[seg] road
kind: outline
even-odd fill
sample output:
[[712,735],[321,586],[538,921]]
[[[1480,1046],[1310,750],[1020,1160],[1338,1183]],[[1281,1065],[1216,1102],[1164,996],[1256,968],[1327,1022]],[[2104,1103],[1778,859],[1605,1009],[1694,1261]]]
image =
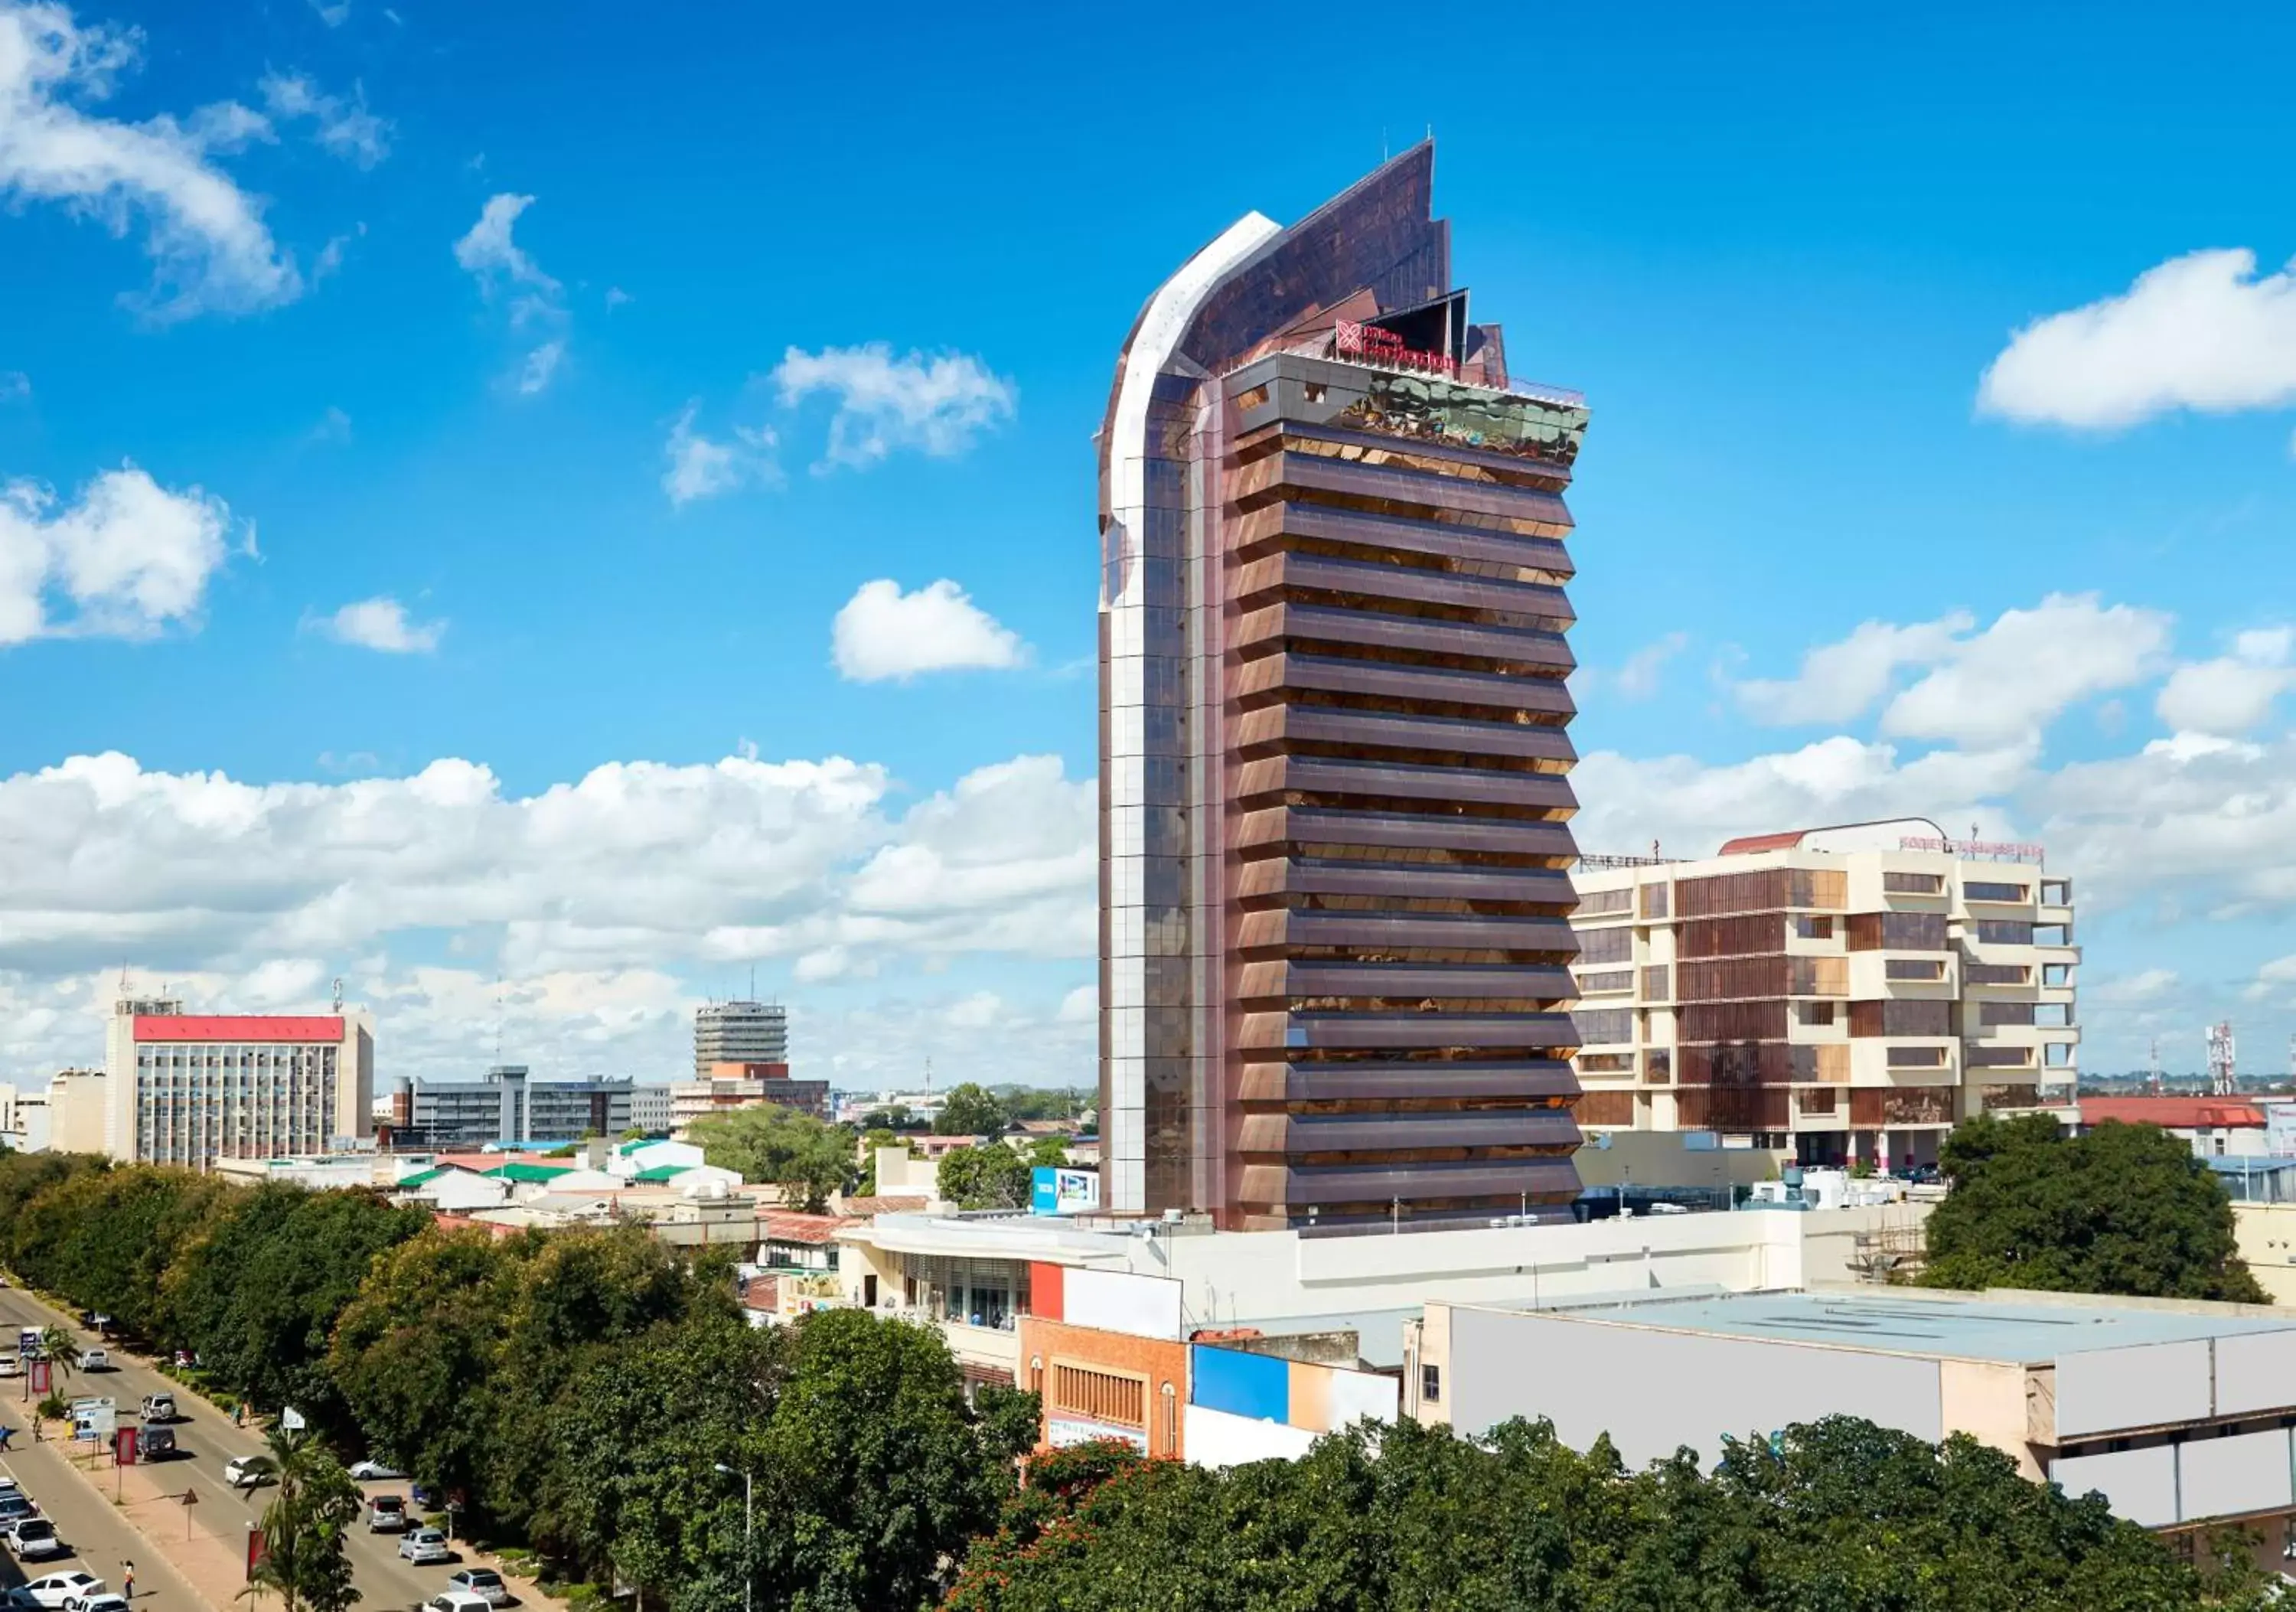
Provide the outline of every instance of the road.
[[[53,1573],[77,1569],[96,1575],[114,1591],[122,1588],[121,1565],[130,1559],[139,1563],[135,1602],[140,1612],[194,1612],[200,1604],[188,1584],[153,1558],[154,1551],[108,1500],[67,1469],[63,1452],[54,1444],[30,1445],[19,1442],[0,1460],[0,1468],[37,1502],[73,1554],[47,1560],[17,1564],[11,1552],[0,1551],[0,1586],[12,1587]],[[19,1427],[21,1439],[29,1439],[29,1428],[14,1406],[0,1407],[0,1423]]]
[[[266,1453],[267,1446],[258,1429],[239,1427],[156,1369],[108,1345],[116,1369],[96,1374],[78,1373],[57,1385],[66,1398],[97,1393],[118,1399],[123,1421],[146,1394],[164,1389],[176,1395],[179,1411],[189,1419],[175,1423],[179,1455],[150,1469],[171,1491],[195,1485],[201,1503],[193,1509],[197,1526],[226,1540],[259,1517],[272,1490],[234,1493],[223,1481],[223,1465],[232,1456]],[[468,1558],[443,1566],[416,1568],[397,1556],[398,1535],[367,1534],[363,1526],[352,1533],[349,1551],[364,1608],[411,1608],[446,1589],[447,1576]],[[106,1577],[116,1590],[118,1560],[141,1544],[113,1512],[103,1517],[113,1535],[97,1526],[96,1517],[111,1509],[100,1500],[87,1502],[92,1514],[84,1522],[77,1507],[72,1513],[73,1527],[84,1526],[96,1558],[85,1569]],[[61,1325],[86,1344],[97,1342],[93,1334],[18,1288],[0,1289],[0,1348],[8,1347],[20,1327]],[[44,1483],[26,1485],[43,1508],[86,1497],[80,1480],[59,1468]],[[29,1428],[23,1406],[10,1402],[23,1392],[20,1382],[0,1378],[0,1420]],[[155,1532],[154,1549],[164,1550],[173,1518],[146,1524]],[[402,1483],[367,1485],[367,1493],[406,1492]],[[81,1541],[60,1515],[58,1530],[75,1545]],[[138,1603],[151,1576],[139,1571]]]

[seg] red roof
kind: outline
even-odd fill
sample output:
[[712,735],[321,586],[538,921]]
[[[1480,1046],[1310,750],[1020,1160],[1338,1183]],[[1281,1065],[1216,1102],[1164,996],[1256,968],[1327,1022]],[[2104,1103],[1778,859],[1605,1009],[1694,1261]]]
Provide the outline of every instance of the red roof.
[[2131,1123],[2150,1123],[2169,1129],[2262,1128],[2267,1123],[2262,1110],[2254,1104],[2224,1098],[2177,1096],[2137,1096],[2134,1097],[2080,1098],[2079,1105],[2083,1124],[2112,1121]]
[[308,1043],[340,1043],[344,1037],[344,1019],[336,1016],[220,1016],[136,1015],[133,1024],[135,1040],[152,1042],[201,1042],[242,1041]]
[[1786,832],[1742,836],[1727,841],[1720,848],[1718,855],[1743,854],[1794,848],[1798,846],[1808,831],[1798,830]]
[[765,1212],[758,1216],[760,1236],[768,1240],[814,1245],[829,1245],[839,1228],[853,1222],[849,1217],[806,1214],[794,1212]]

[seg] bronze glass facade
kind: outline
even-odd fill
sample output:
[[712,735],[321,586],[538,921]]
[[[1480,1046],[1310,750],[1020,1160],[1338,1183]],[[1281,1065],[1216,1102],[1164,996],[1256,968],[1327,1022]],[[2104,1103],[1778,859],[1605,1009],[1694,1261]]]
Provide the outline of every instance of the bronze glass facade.
[[1231,1227],[1454,1222],[1513,1213],[1561,1214],[1575,1194],[1571,884],[1568,513],[1562,499],[1587,417],[1576,395],[1513,384],[1497,327],[1473,325],[1448,281],[1447,226],[1431,216],[1432,149],[1421,145],[1286,231],[1254,216],[1228,230],[1156,293],[1132,332],[1102,436],[1102,1116],[1105,1202],[1119,1211],[1209,1210]]

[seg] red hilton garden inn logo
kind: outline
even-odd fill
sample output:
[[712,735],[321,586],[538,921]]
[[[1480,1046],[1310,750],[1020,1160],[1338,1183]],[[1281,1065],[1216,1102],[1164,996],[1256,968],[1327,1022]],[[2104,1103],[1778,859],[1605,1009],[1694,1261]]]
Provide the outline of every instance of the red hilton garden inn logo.
[[1334,325],[1334,356],[1352,358],[1375,366],[1415,370],[1458,379],[1459,363],[1444,354],[1409,349],[1399,335],[1384,328],[1341,319]]

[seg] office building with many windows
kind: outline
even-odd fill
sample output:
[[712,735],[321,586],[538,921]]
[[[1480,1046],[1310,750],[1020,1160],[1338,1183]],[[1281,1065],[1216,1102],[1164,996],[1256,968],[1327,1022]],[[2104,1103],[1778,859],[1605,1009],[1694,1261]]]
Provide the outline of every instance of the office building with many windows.
[[1497,325],[1475,322],[1450,273],[1448,224],[1431,216],[1433,148],[1403,153],[1288,230],[1255,213],[1222,232],[1152,295],[1126,342],[1098,444],[1101,494],[1101,1113],[1105,1202],[1120,1213],[1201,1209],[1232,1229],[1377,1222],[1410,1227],[1564,1213],[1577,1191],[1570,1065],[1571,764],[1566,489],[1588,415],[1578,395],[1516,381]]
[[102,1149],[115,1159],[206,1169],[217,1157],[244,1159],[339,1151],[372,1134],[374,1033],[369,1016],[356,1010],[318,1015],[190,1015],[176,999],[121,999],[109,1023],[102,1092]]
[[714,1065],[724,1064],[769,1064],[787,1065],[788,1058],[787,1008],[782,1004],[748,1000],[708,1003],[696,1011],[694,1027],[694,1072],[696,1080],[709,1080]]
[[590,1136],[617,1139],[634,1126],[634,1082],[627,1076],[554,1081],[531,1079],[526,1065],[498,1065],[479,1081],[407,1080],[400,1094],[402,1114],[395,1115],[394,1147],[466,1150],[525,1141],[569,1142]]
[[1804,1164],[1864,1162],[1891,1169],[1934,1163],[1942,1133],[1974,1113],[2070,1112],[2077,1080],[2076,971],[2071,880],[2045,869],[2039,847],[1951,840],[1925,818],[1735,839],[1708,860],[1587,857],[1577,874],[1578,1121],[1587,1131],[1713,1131],[1794,1151]]

